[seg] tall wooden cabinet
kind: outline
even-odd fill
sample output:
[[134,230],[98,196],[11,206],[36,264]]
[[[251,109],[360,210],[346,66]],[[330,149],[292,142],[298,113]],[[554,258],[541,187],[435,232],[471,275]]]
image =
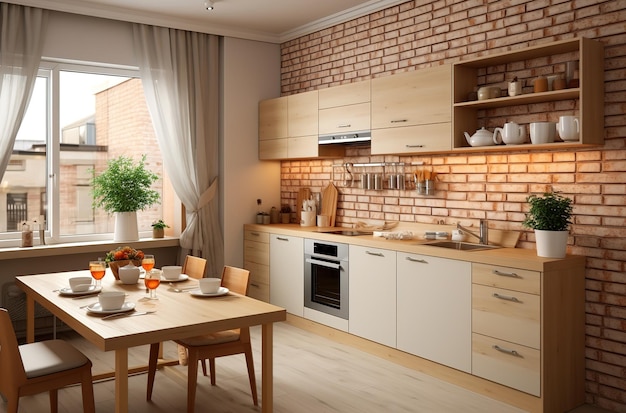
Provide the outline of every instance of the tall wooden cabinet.
[[270,280],[269,267],[270,263],[269,248],[269,233],[252,230],[244,230],[244,268],[250,271],[250,279],[248,291],[248,296],[266,302],[270,302],[270,295],[269,284]]

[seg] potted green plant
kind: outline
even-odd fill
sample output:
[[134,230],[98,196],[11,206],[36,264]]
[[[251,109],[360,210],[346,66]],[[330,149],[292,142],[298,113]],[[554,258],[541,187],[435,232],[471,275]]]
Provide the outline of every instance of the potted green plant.
[[170,227],[161,219],[159,219],[159,220],[152,223],[153,233],[153,238],[164,238],[164,229]]
[[530,208],[523,223],[523,226],[533,229],[535,233],[537,248],[537,255],[542,257],[557,258],[563,258],[566,254],[567,239],[571,222],[573,200],[553,192],[546,192],[543,196],[531,195],[527,198]]
[[106,169],[98,175],[92,169],[93,175],[91,182],[94,208],[102,208],[108,213],[114,213],[116,219],[114,241],[138,241],[138,233],[136,212],[147,208],[159,202],[160,196],[156,190],[151,189],[152,184],[159,179],[158,175],[147,169],[145,165],[146,155],[144,154],[138,162],[134,162],[132,158],[123,156],[109,160]]

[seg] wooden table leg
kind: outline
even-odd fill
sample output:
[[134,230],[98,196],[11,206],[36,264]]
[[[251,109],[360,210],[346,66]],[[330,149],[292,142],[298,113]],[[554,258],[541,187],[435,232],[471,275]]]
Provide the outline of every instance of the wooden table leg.
[[262,413],[271,413],[273,410],[273,323],[262,324],[262,407]]
[[125,348],[115,350],[115,413],[128,413],[128,349]]
[[31,295],[27,294],[26,297],[26,339],[27,343],[33,343],[35,339],[35,333],[34,335],[35,327],[35,303],[34,299]]

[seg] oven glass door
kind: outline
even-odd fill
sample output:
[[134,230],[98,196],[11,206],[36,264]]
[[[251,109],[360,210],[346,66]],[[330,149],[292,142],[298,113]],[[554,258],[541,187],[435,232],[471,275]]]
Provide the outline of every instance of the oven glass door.
[[341,309],[341,271],[339,263],[316,259],[310,261],[311,269],[311,301],[337,309]]

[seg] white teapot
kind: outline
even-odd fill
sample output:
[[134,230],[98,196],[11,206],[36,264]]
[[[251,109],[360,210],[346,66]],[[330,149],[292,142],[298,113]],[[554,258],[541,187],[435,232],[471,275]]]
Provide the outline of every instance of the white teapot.
[[474,147],[479,146],[489,146],[494,144],[494,134],[483,127],[478,130],[471,136],[466,131],[464,134],[468,144]]
[[506,144],[521,144],[527,142],[526,135],[526,131],[525,127],[521,126],[514,122],[508,122],[501,128],[495,128],[493,136],[493,142],[496,144],[500,144],[504,142]]

